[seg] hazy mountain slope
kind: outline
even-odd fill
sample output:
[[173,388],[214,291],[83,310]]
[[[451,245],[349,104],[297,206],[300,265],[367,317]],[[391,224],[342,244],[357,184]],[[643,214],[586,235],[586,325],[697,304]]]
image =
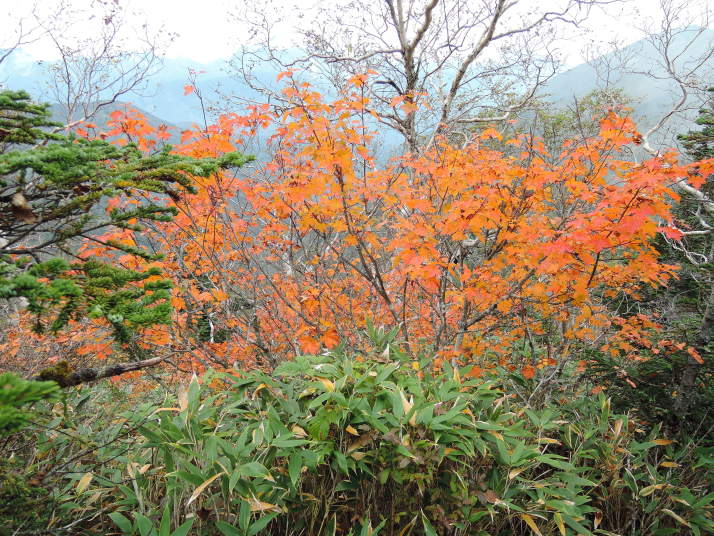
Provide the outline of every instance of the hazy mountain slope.
[[[656,123],[662,115],[668,111],[681,95],[677,84],[669,79],[661,64],[661,60],[653,46],[647,41],[639,41],[621,50],[621,56],[631,58],[629,69],[645,72],[649,70],[653,75],[614,72],[609,79],[613,85],[624,90],[627,95],[637,101],[633,107],[633,116],[641,130],[645,131]],[[575,98],[581,97],[594,89],[602,86],[595,69],[590,64],[582,64],[551,79],[543,92],[552,103],[562,106],[572,105]],[[707,30],[694,45],[686,48],[687,35],[681,35],[679,40],[673,44],[673,57],[679,56],[678,62],[685,62],[702,55],[710,48],[714,46],[714,30]],[[691,127],[691,121],[698,115],[695,108],[669,120],[667,126],[658,136],[659,140],[665,143],[673,142],[673,136]],[[710,60],[700,71],[702,78],[711,85],[714,85],[714,62]],[[606,59],[614,59],[612,54]]]
[[[153,77],[145,90],[137,94],[127,95],[124,100],[130,101],[139,109],[152,116],[152,122],[172,124],[184,129],[194,123],[203,124],[203,115],[196,95],[184,95],[184,87],[188,82],[189,69],[199,72],[198,83],[205,97],[207,105],[216,104],[221,107],[217,91],[221,94],[248,96],[252,93],[234,77],[226,74],[224,62],[204,64],[185,59],[166,59],[158,73]],[[615,84],[636,100],[633,114],[641,129],[645,130],[655,123],[677,98],[677,86],[669,80],[657,80],[643,74],[627,74],[615,72],[610,75]],[[27,89],[37,100],[53,100],[49,85],[49,64],[35,61],[19,49],[0,65],[0,84],[13,89]],[[564,106],[601,85],[594,68],[587,64],[582,64],[551,79],[542,93],[543,97],[557,105]],[[639,41],[622,50],[624,56],[634,58],[630,66],[643,71],[652,71],[655,76],[663,76],[664,72],[657,64],[657,55],[649,42]],[[671,121],[668,129],[660,134],[660,138],[673,139],[674,134],[687,129],[689,121],[696,116],[696,109]],[[682,58],[693,58],[705,52],[707,47],[714,46],[714,30],[709,30],[694,46],[682,51]],[[262,82],[273,82],[277,73],[265,70],[257,74]],[[704,65],[703,72],[708,72],[714,86],[714,64]],[[684,40],[674,46],[683,48]]]

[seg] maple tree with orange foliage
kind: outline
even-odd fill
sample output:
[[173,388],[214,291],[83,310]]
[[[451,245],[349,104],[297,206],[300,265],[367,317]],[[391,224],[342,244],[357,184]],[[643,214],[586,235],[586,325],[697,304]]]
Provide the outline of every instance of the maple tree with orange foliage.
[[[234,363],[268,368],[299,353],[316,353],[343,344],[358,350],[365,344],[363,331],[367,321],[398,327],[403,344],[414,355],[431,355],[436,368],[445,359],[473,365],[473,375],[499,364],[519,369],[529,379],[541,367],[560,367],[575,358],[570,351],[576,345],[606,346],[610,352],[637,355],[626,336],[613,336],[632,321],[614,318],[607,304],[623,295],[637,296],[644,287],[664,285],[677,270],[660,262],[651,242],[660,231],[676,238],[677,231],[671,226],[670,202],[679,198],[671,185],[684,175],[695,182],[714,170],[712,160],[682,166],[673,151],[637,164],[627,154],[628,144],[638,144],[639,135],[631,120],[611,113],[602,119],[599,135],[584,142],[566,142],[560,155],[549,155],[539,140],[523,136],[505,141],[493,127],[478,131],[462,146],[438,138],[418,154],[401,154],[385,162],[374,157],[375,133],[379,119],[364,90],[369,75],[352,77],[349,90],[330,102],[308,84],[296,82],[288,71],[283,92],[290,105],[276,112],[266,105],[252,107],[243,115],[223,115],[214,126],[184,132],[176,153],[196,157],[216,156],[244,148],[245,141],[262,135],[271,157],[238,173],[223,171],[194,181],[198,193],[167,202],[179,208],[173,222],[155,222],[141,235],[127,228],[101,238],[130,245],[146,243],[165,260],[154,262],[173,282],[172,300],[175,322],[170,326],[148,328],[137,334],[137,342],[153,354],[166,356],[181,370],[201,371],[207,367],[230,368]],[[168,137],[165,127],[153,128],[136,112],[115,112],[106,132],[83,128],[80,135],[135,141],[143,151],[152,151]],[[102,323],[79,321],[63,340],[76,354],[104,359],[118,350]],[[14,354],[26,347],[27,330],[17,329],[9,335],[4,348]],[[109,253],[99,243],[87,242],[81,255],[103,257]],[[128,254],[119,260],[129,268],[147,268],[147,261]],[[392,105],[402,109],[419,106],[419,96],[393,100]],[[109,202],[107,210],[128,201],[117,197]],[[32,345],[57,345],[43,338]],[[58,354],[57,347],[42,354]]]

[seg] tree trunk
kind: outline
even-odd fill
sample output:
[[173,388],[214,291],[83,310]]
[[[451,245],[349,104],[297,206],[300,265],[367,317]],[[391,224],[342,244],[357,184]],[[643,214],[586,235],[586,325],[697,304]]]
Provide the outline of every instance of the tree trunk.
[[[674,408],[674,413],[680,417],[684,417],[689,411],[694,397],[696,381],[702,366],[702,365],[690,355],[683,369],[682,374],[678,388]],[[702,356],[706,354],[707,346],[714,336],[714,284],[712,287],[703,318],[695,342],[695,348]]]
[[64,388],[78,385],[84,383],[120,375],[127,372],[139,370],[157,365],[167,358],[161,357],[157,357],[140,361],[115,364],[100,369],[86,368],[75,370],[71,370],[66,362],[61,362],[54,366],[43,370],[36,376],[31,379],[35,380],[42,381],[47,381],[51,380],[57,382],[59,386]]

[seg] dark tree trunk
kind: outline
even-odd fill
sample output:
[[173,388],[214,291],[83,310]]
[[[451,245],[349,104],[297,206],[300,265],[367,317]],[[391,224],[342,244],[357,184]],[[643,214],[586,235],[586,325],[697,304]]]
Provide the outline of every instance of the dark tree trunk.
[[[684,417],[690,410],[696,389],[695,390],[696,383],[702,364],[695,359],[690,354],[683,369],[678,388],[674,408],[674,413],[680,417]],[[700,355],[705,355],[708,345],[714,336],[714,286],[713,284],[702,321],[696,338],[694,347],[698,351]]]

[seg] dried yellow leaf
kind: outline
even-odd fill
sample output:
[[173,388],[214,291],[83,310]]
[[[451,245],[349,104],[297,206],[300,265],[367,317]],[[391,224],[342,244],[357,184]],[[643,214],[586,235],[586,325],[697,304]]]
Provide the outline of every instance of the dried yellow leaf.
[[594,518],[594,522],[593,524],[595,529],[597,529],[601,523],[603,518],[603,515],[601,511],[597,511],[595,514]]
[[662,511],[680,523],[688,527],[690,527],[690,525],[687,521],[677,514],[669,509],[663,508]]
[[654,491],[662,489],[667,485],[665,484],[657,484],[655,485],[651,485],[646,487],[641,490],[640,489],[639,495],[643,497],[645,497],[652,494]]
[[330,380],[326,378],[318,378],[318,379],[328,392],[334,392],[335,390],[335,384]]
[[519,467],[521,468],[516,468],[511,470],[508,475],[509,480],[514,478],[527,469],[525,468],[527,467]]
[[162,407],[164,408],[160,408],[156,409],[153,413],[155,414],[156,413],[168,411],[181,411],[181,408],[177,407]]
[[538,442],[541,443],[552,444],[556,444],[560,445],[561,443],[557,439],[542,437],[544,438],[538,438]]
[[76,489],[76,493],[80,494],[87,489],[93,477],[93,473],[85,473],[80,479],[77,484]]
[[277,505],[261,501],[255,498],[244,498],[249,503],[251,511],[254,512],[258,511],[262,512],[267,511],[271,511],[280,512],[281,510]]
[[208,487],[211,483],[224,474],[224,472],[222,471],[208,479],[196,488],[191,495],[185,505],[188,506]]
[[554,519],[557,526],[562,536],[566,536],[566,531],[562,516],[559,512],[554,514]]
[[623,423],[623,421],[624,420],[620,419],[615,422],[614,431],[614,436],[617,437],[620,435],[622,429]]
[[188,406],[188,387],[184,385],[179,387],[177,396],[179,405],[181,411],[185,411]]
[[679,466],[681,465],[674,462],[667,461],[660,463],[661,468],[662,467],[669,468],[674,468],[681,467]]
[[533,517],[528,514],[522,513],[524,514],[520,514],[520,516],[523,520],[529,527],[537,536],[542,536],[542,534],[540,530],[534,520]]
[[294,425],[291,429],[292,433],[296,436],[299,437],[305,437],[307,436],[307,432],[301,427],[297,425]]

